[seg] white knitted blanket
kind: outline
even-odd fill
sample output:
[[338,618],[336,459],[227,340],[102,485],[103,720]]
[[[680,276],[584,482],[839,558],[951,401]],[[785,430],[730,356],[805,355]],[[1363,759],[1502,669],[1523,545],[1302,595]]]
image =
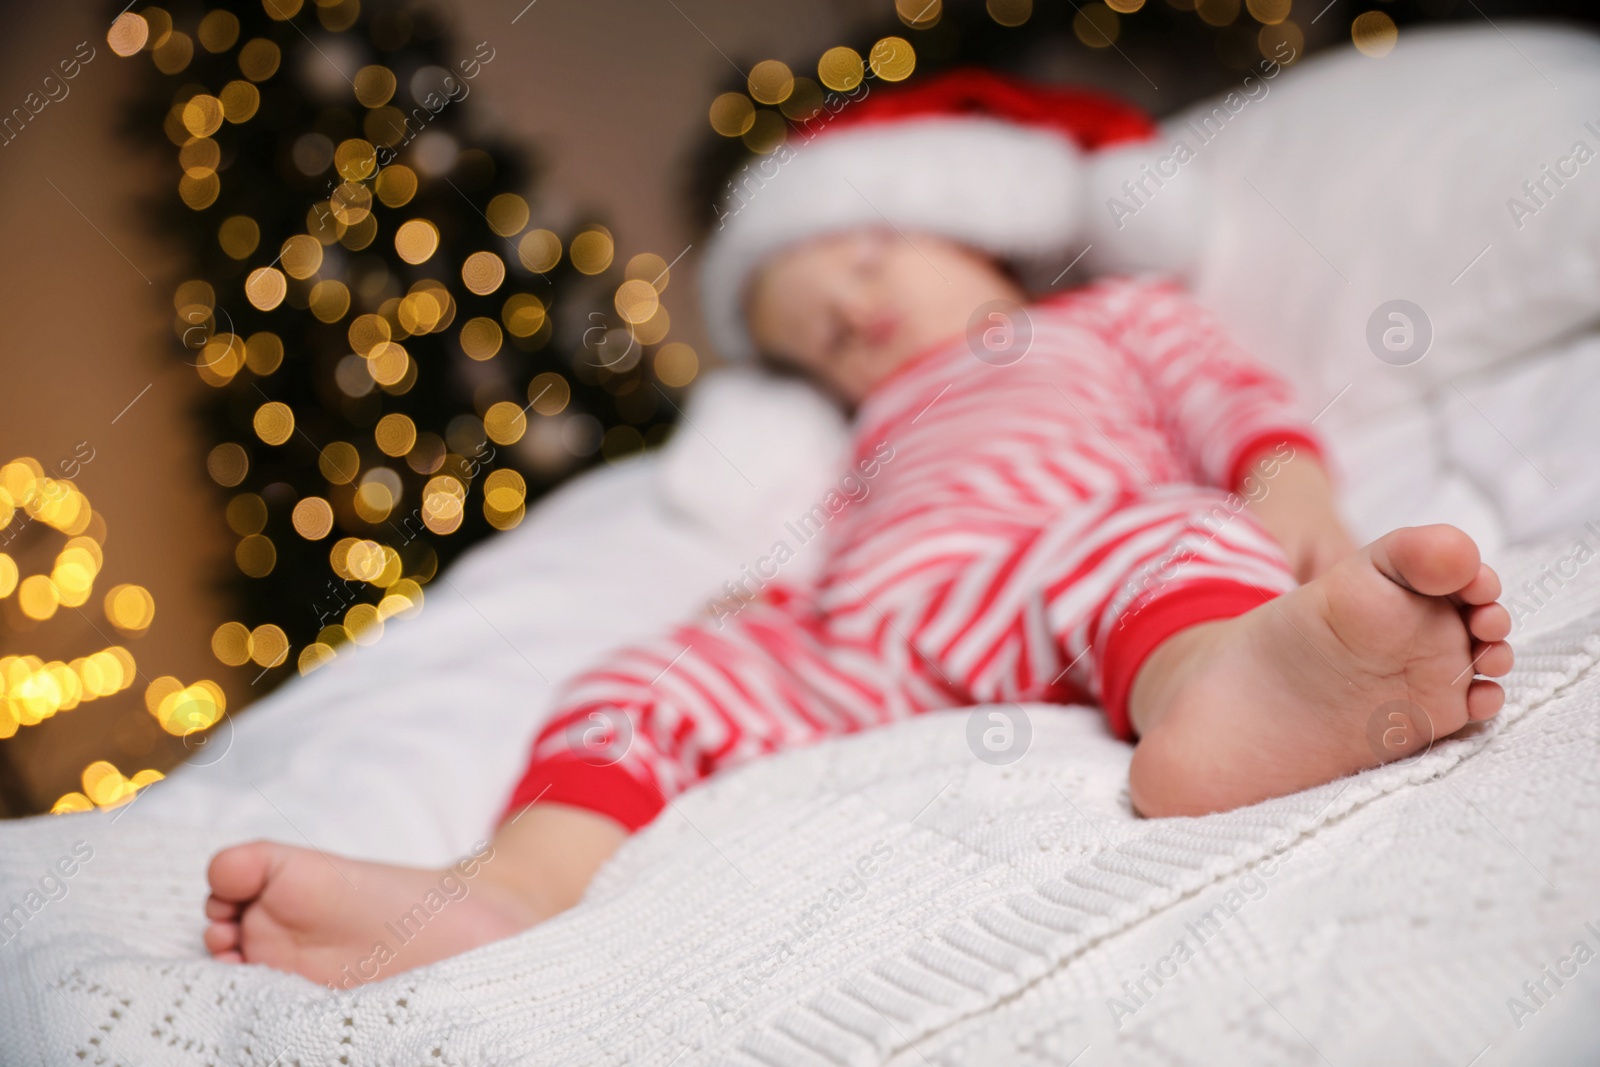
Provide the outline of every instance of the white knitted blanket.
[[[516,938],[343,994],[268,969],[211,963],[200,946],[204,864],[221,837],[107,814],[40,818],[0,828],[0,907],[22,904],[22,925],[0,935],[0,1063],[34,1065],[705,1064],[1399,1064],[1590,1063],[1600,1041],[1593,950],[1600,947],[1600,730],[1600,580],[1585,568],[1523,625],[1507,711],[1474,736],[1442,742],[1421,758],[1224,816],[1146,821],[1131,816],[1124,782],[1128,753],[1084,710],[1029,706],[1033,745],[1021,762],[1000,768],[975,760],[966,743],[967,713],[943,713],[759,762],[685,795],[605,868],[583,905]],[[1529,575],[1567,552],[1557,544],[1522,555]]]

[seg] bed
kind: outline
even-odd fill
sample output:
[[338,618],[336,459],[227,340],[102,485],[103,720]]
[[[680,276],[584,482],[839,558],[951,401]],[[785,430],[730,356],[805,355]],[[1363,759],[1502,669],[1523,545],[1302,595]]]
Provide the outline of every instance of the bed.
[[[392,624],[382,641],[287,686],[207,736],[187,765],[122,809],[0,825],[0,1058],[8,1064],[898,1064],[1585,1064],[1600,1058],[1600,720],[1600,470],[1600,162],[1576,163],[1575,142],[1600,148],[1600,39],[1569,28],[1502,25],[1408,33],[1383,61],[1346,52],[1289,67],[1232,116],[1172,189],[1128,224],[1152,227],[1098,269],[1145,270],[1187,232],[1186,279],[1248,345],[1293,378],[1332,442],[1352,526],[1364,537],[1407,522],[1455,521],[1477,536],[1506,575],[1519,659],[1500,718],[1399,763],[1250,808],[1198,819],[1137,820],[1126,797],[1127,748],[1091,709],[1026,706],[1031,747],[1005,767],[974,759],[965,737],[983,708],[946,712],[776,757],[729,773],[680,797],[606,866],[579,907],[518,937],[349,991],[207,959],[200,943],[205,863],[215,848],[257,835],[392,863],[447,863],[487,836],[556,687],[606,649],[700,608],[830,483],[845,428],[805,387],[742,370],[709,376],[668,448],[582,477],[429,585],[422,614]],[[1421,309],[1432,339],[1420,355],[1368,346],[1369,322],[1395,299]],[[1573,171],[1528,214],[1508,206],[1548,166]],[[1167,122],[1169,136],[1227,103],[1222,97]]]

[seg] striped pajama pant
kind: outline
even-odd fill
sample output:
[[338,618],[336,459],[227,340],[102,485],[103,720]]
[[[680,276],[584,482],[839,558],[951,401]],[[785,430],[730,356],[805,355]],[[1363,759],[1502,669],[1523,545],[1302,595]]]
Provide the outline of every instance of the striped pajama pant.
[[839,486],[799,521],[822,535],[777,542],[769,559],[823,552],[819,577],[800,586],[777,577],[751,599],[719,604],[705,616],[613,654],[566,685],[506,811],[540,800],[588,808],[635,829],[649,822],[673,796],[713,773],[769,753],[940,709],[999,702],[1100,703],[1115,734],[1132,737],[1126,698],[1143,659],[1168,636],[1200,622],[1239,615],[1295,585],[1281,551],[1244,507],[1267,493],[1276,470],[1320,449],[1284,382],[1251,360],[1177,286],[1152,280],[1113,279],[1026,308],[1028,350],[1016,361],[978,358],[965,337],[926,351],[891,374],[855,414],[853,464]]

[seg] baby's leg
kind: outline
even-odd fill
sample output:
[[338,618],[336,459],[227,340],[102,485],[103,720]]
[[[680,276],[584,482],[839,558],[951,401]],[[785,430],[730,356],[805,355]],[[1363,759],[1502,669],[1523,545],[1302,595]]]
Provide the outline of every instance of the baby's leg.
[[533,755],[494,841],[472,870],[406,868],[332,858],[315,851],[263,842],[223,850],[211,862],[206,945],[218,959],[265,964],[338,985],[354,984],[447,957],[525,929],[577,903],[594,873],[630,833],[650,822],[674,795],[726,764],[881,720],[882,700],[870,669],[876,661],[851,648],[845,656],[800,613],[757,602],[731,618],[677,627],[656,640],[620,650],[567,685],[560,705],[535,740]]
[[1474,675],[1503,676],[1512,665],[1509,612],[1496,603],[1501,584],[1466,533],[1438,525],[1396,530],[1347,558],[1314,581],[1234,618],[1203,623],[1170,635],[1146,658],[1132,685],[1128,709],[1140,739],[1129,775],[1134,804],[1146,816],[1188,815],[1227,810],[1298,791],[1416,751],[1471,722],[1494,717],[1505,700],[1499,684]]
[[452,867],[433,869],[395,866],[351,860],[308,849],[260,841],[225,849],[213,857],[208,874],[212,893],[206,905],[205,947],[219,960],[263,964],[344,988],[442,959],[519,932],[576,904],[595,872],[628,836],[622,825],[591,811],[559,804],[542,804],[524,809],[501,826],[488,846]]

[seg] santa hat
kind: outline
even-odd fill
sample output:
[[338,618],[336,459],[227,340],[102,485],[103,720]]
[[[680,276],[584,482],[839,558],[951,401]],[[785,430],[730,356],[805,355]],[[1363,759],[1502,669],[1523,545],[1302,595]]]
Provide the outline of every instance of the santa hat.
[[1089,246],[1083,268],[1098,270],[1175,269],[1187,262],[1193,246],[1193,187],[1165,195],[1158,223],[1125,230],[1123,221],[1105,203],[1163,153],[1153,121],[1134,106],[1094,90],[1033,84],[977,69],[961,69],[906,87],[874,88],[865,82],[853,99],[837,95],[815,118],[793,126],[783,146],[735,174],[701,266],[701,291],[710,338],[726,359],[746,359],[755,354],[743,314],[743,297],[753,272],[780,249],[811,237],[867,225],[935,233],[988,252],[1016,267],[1029,282],[1048,281]]

